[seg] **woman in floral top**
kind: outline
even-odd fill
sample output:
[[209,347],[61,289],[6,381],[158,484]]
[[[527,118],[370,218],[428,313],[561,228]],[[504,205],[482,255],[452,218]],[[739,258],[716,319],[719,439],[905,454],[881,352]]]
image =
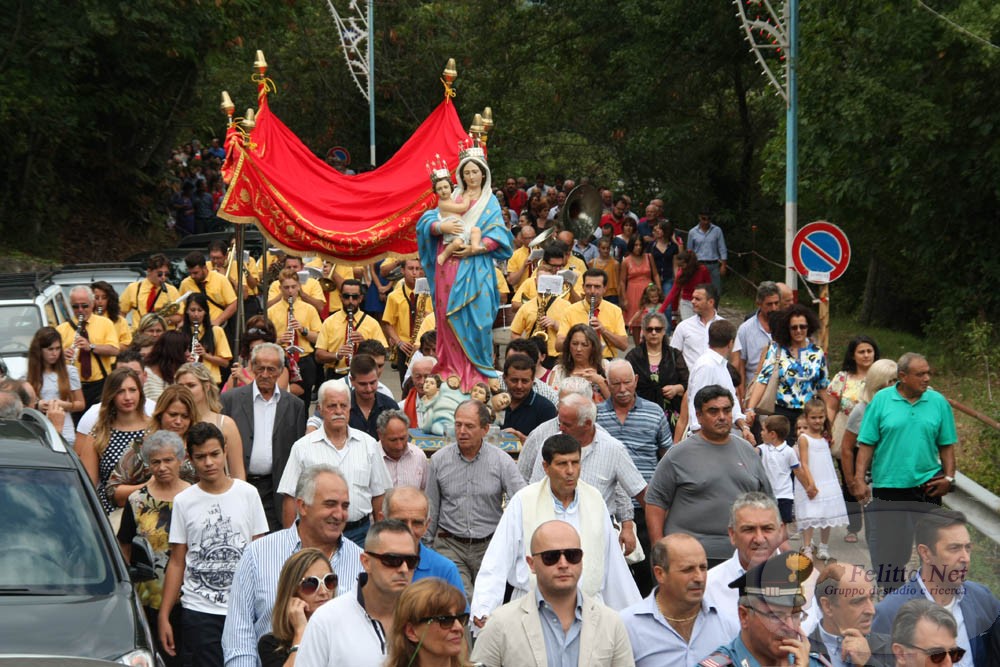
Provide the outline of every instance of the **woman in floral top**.
[[[745,411],[748,417],[756,417],[755,408],[762,399],[772,373],[778,372],[778,384],[775,405],[775,414],[786,416],[791,424],[795,425],[804,405],[814,397],[826,401],[826,391],[830,383],[825,352],[809,339],[821,327],[818,318],[812,310],[800,304],[794,304],[787,309],[773,314],[771,324],[773,342],[768,349],[747,403],[748,407]],[[797,433],[793,427],[789,432],[787,443],[794,447]]]
[[[165,569],[169,556],[169,532],[173,500],[178,493],[191,485],[180,476],[182,463],[185,459],[184,443],[180,436],[169,430],[159,430],[146,437],[141,447],[141,458],[152,474],[150,481],[130,494],[127,500],[117,537],[126,559],[130,560],[132,539],[137,536],[145,537],[154,553],[154,568],[157,574],[156,579],[136,584],[137,593],[146,613],[155,640],[159,645],[157,625],[158,613],[161,604]],[[158,645],[157,649],[168,667],[180,663],[180,655],[173,658]],[[178,618],[174,625],[176,638],[176,629],[180,628],[179,617],[180,605],[176,605]]]
[[847,419],[856,405],[863,399],[866,375],[872,364],[880,358],[879,346],[873,339],[865,335],[859,335],[849,342],[841,370],[833,378],[828,389],[826,400],[828,418],[832,426],[831,453],[836,461],[841,474],[843,497],[847,505],[849,519],[848,532],[844,540],[851,543],[857,542],[857,533],[862,529],[862,520],[861,507],[848,490],[840,456]]

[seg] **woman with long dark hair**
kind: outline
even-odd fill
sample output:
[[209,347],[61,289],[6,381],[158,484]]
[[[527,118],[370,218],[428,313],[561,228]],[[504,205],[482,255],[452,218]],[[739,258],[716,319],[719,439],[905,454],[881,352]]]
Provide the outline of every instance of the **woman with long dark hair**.
[[[628,241],[627,252],[621,263],[619,293],[625,322],[632,322],[641,306],[643,293],[652,282],[660,290],[660,282],[659,275],[655,269],[652,256],[646,252],[646,244],[640,235],[636,234]],[[633,327],[632,333],[634,340],[639,341],[637,327]]]
[[610,388],[607,381],[606,362],[602,357],[600,340],[595,330],[587,324],[576,324],[569,329],[558,361],[549,377],[549,384],[558,389],[563,378],[574,376],[582,377],[590,382],[593,388],[595,402],[606,400],[610,395]]
[[[232,359],[232,353],[224,331],[221,327],[212,325],[209,316],[209,306],[207,297],[200,293],[193,293],[187,298],[181,330],[189,342],[187,360],[191,362],[196,361],[205,365],[216,385],[221,384],[221,375],[220,368],[229,366]],[[197,342],[191,343],[197,337]],[[197,327],[197,336],[194,335]]]
[[188,361],[190,339],[181,331],[167,331],[158,338],[145,359],[146,381],[144,385],[144,391],[147,397],[153,400],[157,399],[165,387],[173,383],[176,369]]
[[122,316],[119,301],[119,296],[113,286],[105,281],[96,281],[90,285],[94,295],[94,313],[106,317],[114,324],[119,340],[119,346],[122,350],[132,342],[132,331],[126,319]]

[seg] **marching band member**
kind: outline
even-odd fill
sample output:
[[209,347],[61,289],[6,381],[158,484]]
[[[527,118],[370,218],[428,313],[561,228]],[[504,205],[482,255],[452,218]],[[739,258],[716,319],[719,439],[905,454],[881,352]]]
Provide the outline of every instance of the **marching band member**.
[[304,396],[303,400],[308,401],[316,380],[316,368],[313,345],[317,340],[322,323],[315,307],[301,298],[302,295],[298,272],[287,267],[278,275],[282,300],[268,309],[268,317],[278,333],[278,342],[298,364],[298,379],[294,366],[291,371],[293,383],[298,384],[302,387]]
[[601,269],[589,269],[583,274],[585,298],[565,309],[560,319],[556,348],[562,350],[568,332],[575,324],[587,324],[593,328],[601,339],[604,358],[613,358],[628,347],[628,338],[621,309],[616,305],[603,299],[607,283],[607,274]]
[[[386,341],[379,321],[360,310],[362,294],[362,284],[357,280],[352,278],[343,280],[340,287],[340,297],[344,308],[333,313],[322,323],[315,345],[315,356],[317,364],[325,364],[328,376],[344,377],[347,373],[351,359],[357,352],[357,346],[364,340],[374,339],[386,346]],[[348,341],[348,328],[351,333]]]
[[[153,313],[179,298],[179,291],[167,281],[171,262],[165,255],[157,253],[150,256],[146,262],[146,278],[131,284],[123,291],[120,300],[120,308],[122,316],[127,316],[134,310],[131,320],[133,329],[137,329],[143,316]],[[181,322],[181,316],[179,312],[169,317],[168,326],[175,327]]]

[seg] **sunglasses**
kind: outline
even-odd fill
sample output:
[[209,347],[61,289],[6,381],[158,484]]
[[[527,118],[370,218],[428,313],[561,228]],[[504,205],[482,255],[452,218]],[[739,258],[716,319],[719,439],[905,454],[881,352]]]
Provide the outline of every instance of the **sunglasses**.
[[802,324],[804,325],[792,325],[788,328],[792,331],[807,331],[808,329],[808,325]]
[[366,551],[366,554],[377,559],[385,566],[392,569],[399,568],[404,562],[409,570],[414,570],[420,562],[420,558],[418,554],[405,554],[383,553],[378,553]]
[[946,656],[951,658],[952,663],[957,663],[962,660],[966,652],[964,648],[956,647],[950,649],[946,649],[938,647],[928,649],[913,645],[900,642],[903,645],[920,651],[930,658],[931,662],[935,664],[942,664]]
[[329,591],[335,591],[338,585],[338,575],[335,573],[330,573],[321,578],[317,576],[310,576],[302,579],[299,584],[299,589],[300,593],[308,595],[316,593],[321,584]]
[[361,294],[347,294],[341,293],[341,300],[361,300]]
[[454,625],[456,620],[463,628],[468,622],[470,615],[469,613],[461,613],[459,614],[430,616],[419,619],[419,623],[425,623],[429,624],[433,622],[437,622],[442,630],[450,630]]
[[571,548],[567,549],[549,550],[532,554],[532,556],[541,558],[543,564],[547,566],[553,566],[557,564],[561,557],[565,557],[567,563],[573,565],[581,563],[584,551],[580,548]]
[[664,327],[647,327],[645,331],[648,333],[663,333],[664,331]]
[[84,310],[90,308],[90,304],[89,303],[86,303],[82,304],[72,304],[71,306],[73,310]]

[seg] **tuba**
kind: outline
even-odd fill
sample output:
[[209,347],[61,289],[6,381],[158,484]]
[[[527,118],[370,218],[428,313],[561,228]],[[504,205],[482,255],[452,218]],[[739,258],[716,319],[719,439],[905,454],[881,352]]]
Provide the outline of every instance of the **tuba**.
[[200,324],[196,322],[192,324],[192,334],[190,352],[194,363],[199,363],[200,357],[196,351],[197,346],[199,342]]
[[597,228],[600,221],[603,208],[598,189],[589,183],[584,183],[577,186],[568,194],[559,214],[560,225],[573,233],[576,239],[589,239]]

